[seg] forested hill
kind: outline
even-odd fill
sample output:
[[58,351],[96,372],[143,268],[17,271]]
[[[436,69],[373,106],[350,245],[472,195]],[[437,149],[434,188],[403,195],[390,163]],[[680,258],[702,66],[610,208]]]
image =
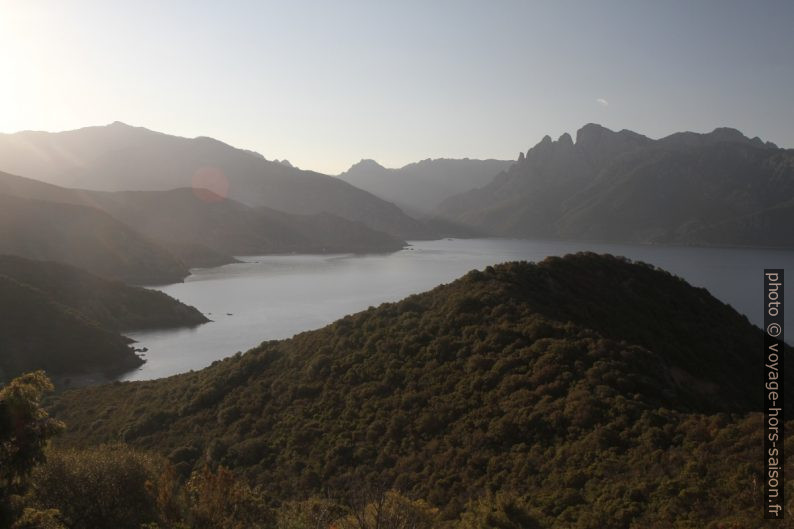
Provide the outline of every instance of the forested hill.
[[52,262],[42,262],[11,256],[0,255],[0,383],[25,371],[43,369],[52,374],[73,374],[89,372],[119,372],[136,367],[142,363],[129,346],[129,340],[118,331],[147,328],[191,326],[209,321],[199,311],[160,292],[129,286],[117,281],[110,281],[73,267]]
[[50,409],[70,426],[61,444],[83,446],[118,440],[166,454],[184,475],[204,462],[226,465],[260,486],[276,502],[344,489],[354,482],[378,480],[441,508],[445,518],[455,518],[473,500],[495,493],[517,495],[536,527],[609,528],[743,526],[758,517],[761,462],[760,376],[762,333],[730,307],[668,273],[620,258],[585,253],[531,263],[510,263],[472,272],[451,284],[342,319],[322,329],[271,342],[197,372],[151,382],[119,384],[66,392]]
[[123,331],[197,325],[209,321],[200,311],[161,292],[105,279],[71,266],[53,262],[35,261],[14,256],[0,255],[0,275],[4,275],[43,291],[54,300],[111,329]]
[[121,371],[134,368],[142,363],[128,345],[128,341],[123,336],[101,327],[78,313],[54,301],[41,291],[0,274],[0,367],[0,385],[21,373],[37,369],[43,369],[50,373],[77,373],[106,370]]

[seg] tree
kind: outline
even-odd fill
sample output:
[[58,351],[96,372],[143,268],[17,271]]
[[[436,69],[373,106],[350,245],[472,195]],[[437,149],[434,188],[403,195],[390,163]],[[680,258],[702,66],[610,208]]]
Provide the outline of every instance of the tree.
[[360,491],[357,495],[351,497],[349,503],[349,515],[337,521],[334,525],[342,529],[431,529],[436,526],[439,521],[439,511],[422,500],[413,500],[404,496],[395,490],[387,490],[377,487],[370,487]]
[[501,493],[496,495],[480,499],[470,505],[467,511],[463,513],[455,529],[538,529],[542,526],[538,519],[538,514],[522,500],[510,494]]
[[21,516],[14,524],[11,529],[67,529],[60,521],[60,512],[56,509],[39,510],[32,508],[25,508]]
[[197,529],[252,529],[271,526],[269,512],[258,490],[251,489],[249,485],[235,476],[230,470],[220,466],[215,472],[206,466],[192,474],[185,487],[188,496],[190,525]]
[[89,450],[51,451],[46,463],[36,468],[33,474],[31,489],[31,499],[36,507],[44,509],[58,509],[65,524],[73,529],[91,529],[101,527],[112,527],[116,529],[138,529],[141,524],[159,521],[158,501],[161,470],[165,463],[158,458],[131,449],[123,445],[95,447]]
[[332,526],[334,521],[344,515],[344,509],[332,500],[320,498],[310,498],[306,500],[285,502],[279,508],[276,514],[276,529],[327,529]]
[[33,467],[45,460],[44,450],[50,438],[65,428],[63,423],[50,417],[41,406],[41,401],[45,393],[54,390],[53,385],[42,370],[22,375],[0,389],[0,527],[10,526],[14,510],[12,505],[14,497],[24,492]]

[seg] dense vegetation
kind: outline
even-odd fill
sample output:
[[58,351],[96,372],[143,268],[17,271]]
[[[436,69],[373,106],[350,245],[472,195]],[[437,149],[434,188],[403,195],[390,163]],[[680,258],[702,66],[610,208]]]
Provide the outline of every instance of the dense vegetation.
[[43,291],[55,301],[74,310],[108,328],[123,331],[197,325],[209,321],[201,312],[161,292],[127,285],[117,281],[110,281],[73,267],[52,262],[35,261],[13,256],[0,255],[0,274]]
[[35,261],[12,256],[0,256],[0,373],[0,382],[25,371],[40,369],[56,374],[98,371],[120,371],[132,368],[142,363],[129,346],[129,340],[120,335],[119,331],[148,328],[196,325],[208,321],[199,311],[162,293],[103,279],[73,267],[56,263]]
[[0,388],[0,527],[6,528],[13,520],[18,497],[25,491],[29,477],[35,465],[45,461],[44,451],[50,437],[62,429],[64,424],[49,417],[40,404],[45,392],[53,390],[52,384],[42,372],[28,373]]
[[65,449],[119,442],[166,457],[177,475],[187,478],[204,468],[228,468],[256,490],[266,504],[283,514],[296,502],[355,497],[356,486],[378,484],[427,503],[432,516],[467,527],[644,528],[758,527],[761,507],[761,416],[754,411],[761,401],[760,372],[762,333],[728,306],[670,274],[616,257],[579,254],[533,264],[511,263],[469,273],[454,283],[342,319],[323,329],[272,342],[199,371],[157,381],[117,384],[65,392],[51,405],[51,412],[70,426],[58,444]]
[[72,310],[54,301],[42,292],[4,276],[0,276],[0,374],[0,381],[6,381],[11,377],[28,370],[40,368],[52,373],[76,373],[98,371],[122,371],[134,368],[142,363],[129,346],[128,340],[116,332],[103,328]]
[[483,232],[505,236],[562,238],[593,240],[787,247],[794,245],[794,233],[790,228],[793,217],[791,202],[794,198],[794,151],[782,149],[756,138],[751,139],[732,129],[722,128],[706,134],[679,133],[657,140],[626,130],[614,132],[593,123],[578,130],[575,143],[568,133],[554,141],[548,136],[525,154],[521,153],[516,164],[498,175],[488,185],[450,198],[441,205],[439,213],[443,218],[476,228]]

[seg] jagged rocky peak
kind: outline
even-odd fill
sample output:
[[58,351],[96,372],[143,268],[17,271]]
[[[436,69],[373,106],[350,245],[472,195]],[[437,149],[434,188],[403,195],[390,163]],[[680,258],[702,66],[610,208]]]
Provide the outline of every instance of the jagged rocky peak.
[[[566,149],[577,147],[583,147],[586,149],[603,146],[605,142],[626,141],[631,138],[637,137],[644,138],[644,137],[630,131],[615,132],[597,124],[589,123],[577,131],[576,143],[568,132],[564,133],[555,141],[548,135],[544,136],[542,140],[526,153],[527,158],[534,152],[548,152],[562,148]],[[525,157],[519,155],[519,162]]]
[[594,144],[599,142],[606,134],[614,134],[614,132],[598,124],[593,123],[589,123],[578,129],[576,136],[576,142],[577,146],[582,146],[586,144]]
[[549,135],[545,135],[542,140],[533,147],[528,150],[526,154],[526,158],[530,158],[534,155],[545,152],[550,152],[553,147],[554,143],[552,139]]
[[545,135],[541,141],[533,147],[527,151],[526,156],[522,153],[519,157],[519,162],[536,156],[544,156],[554,153],[565,152],[575,147],[570,134],[564,133],[555,141],[549,135]]
[[588,123],[577,131],[575,146],[589,161],[595,169],[599,169],[616,156],[650,144],[654,141],[642,135],[626,129],[616,132],[598,124]]
[[608,144],[625,144],[630,143],[641,144],[650,142],[650,139],[640,134],[626,129],[616,132],[601,125],[593,123],[588,123],[577,131],[576,146],[587,149]]
[[544,136],[542,140],[524,154],[520,154],[517,163],[510,167],[508,174],[517,176],[520,181],[527,182],[553,181],[560,182],[572,178],[580,178],[590,173],[585,165],[585,159],[578,150],[570,134],[564,132],[557,140],[553,140],[549,135]]
[[739,143],[762,148],[778,148],[774,143],[764,141],[757,137],[750,139],[737,129],[726,127],[717,128],[708,133],[683,132],[673,134],[657,141],[627,129],[615,131],[596,123],[589,123],[577,130],[575,143],[570,134],[564,133],[555,141],[548,135],[525,153],[519,154],[518,165],[523,165],[529,162],[536,163],[546,163],[551,160],[572,160],[577,157],[585,160],[593,170],[600,170],[616,157],[650,145],[658,145],[676,149],[681,148],[700,147],[717,143]]

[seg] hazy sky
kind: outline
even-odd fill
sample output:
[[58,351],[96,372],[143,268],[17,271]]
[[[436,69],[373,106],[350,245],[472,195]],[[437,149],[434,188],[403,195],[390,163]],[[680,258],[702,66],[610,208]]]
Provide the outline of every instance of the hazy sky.
[[597,122],[614,129],[629,128],[656,138],[680,130],[708,131],[718,126],[730,126],[792,148],[794,141],[794,1],[625,1],[621,2],[397,1],[162,1],[0,0],[0,131],[69,129],[118,121],[184,136],[206,135],[311,169],[336,174],[362,158],[373,158],[390,167],[429,157],[490,157],[511,159],[547,134],[573,133],[584,123]]

